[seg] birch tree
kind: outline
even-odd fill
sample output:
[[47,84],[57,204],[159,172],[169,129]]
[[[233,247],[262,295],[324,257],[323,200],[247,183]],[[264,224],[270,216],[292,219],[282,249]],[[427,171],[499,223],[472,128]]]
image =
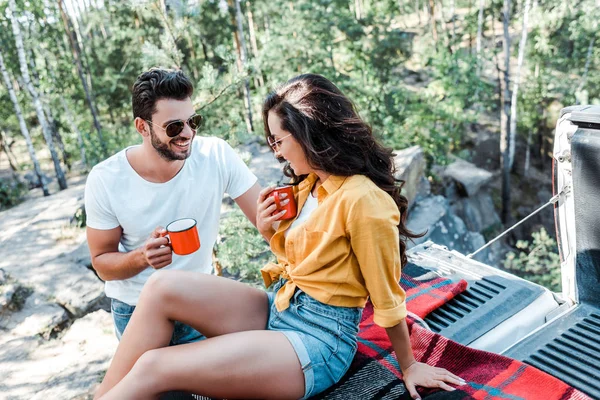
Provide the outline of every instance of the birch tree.
[[483,26],[484,16],[485,0],[479,0],[478,26],[477,32],[476,43],[476,52],[477,56],[480,56],[480,54],[482,46]]
[[[232,23],[236,28],[234,31],[234,39],[236,47],[238,59],[238,71],[245,74],[245,70],[247,66],[246,58],[247,52],[247,48],[245,43],[243,27],[243,17],[239,0],[229,0],[229,5],[234,9],[235,19]],[[244,77],[243,92],[245,109],[246,109],[245,119],[248,131],[249,132],[254,132],[253,123],[252,108],[249,83],[248,79]]]
[[4,63],[4,59],[0,48],[0,68],[3,78],[4,83],[6,87],[14,107],[16,116],[18,120],[21,132],[25,139],[28,151],[33,164],[35,174],[39,182],[44,195],[45,196],[49,196],[50,194],[46,185],[42,177],[41,167],[36,155],[30,135],[14,90],[11,79]]
[[81,161],[84,166],[87,166],[87,162],[85,148],[82,134],[77,125],[75,121],[74,117],[63,96],[60,97],[62,107],[65,112],[67,122],[71,130],[76,133],[78,144],[80,151]]
[[509,150],[508,159],[508,169],[512,170],[514,162],[515,144],[516,140],[517,120],[518,120],[517,111],[518,94],[522,67],[524,62],[528,32],[528,26],[529,14],[531,6],[531,0],[525,0],[522,25],[522,33],[519,45],[517,67],[514,76],[512,95],[511,101],[510,124]]
[[582,78],[575,92],[576,100],[576,104],[579,105],[582,99],[582,92],[584,87],[586,83],[592,57],[593,50],[596,37],[594,35],[590,40],[586,57],[586,61]]
[[43,134],[51,156],[60,190],[67,189],[67,183],[54,146],[52,134],[44,113],[42,104],[37,92],[31,81],[19,23],[16,19],[16,5],[15,0],[9,0],[9,5],[8,14],[11,21],[18,55],[21,72],[24,82],[31,96],[36,113],[42,129]]
[[63,4],[63,0],[58,1],[59,10],[72,52],[77,69],[78,74],[84,90],[86,100],[92,114],[94,127],[95,127],[103,154],[107,154],[97,110],[92,95],[85,77],[78,42],[68,16],[65,11]]
[[504,88],[502,92],[501,130],[500,147],[502,175],[502,209],[501,216],[503,224],[510,224],[510,218],[511,201],[510,184],[509,139],[511,111],[510,76],[510,32],[509,34],[511,0],[504,0],[503,5],[503,32],[504,36],[503,41],[504,63]]

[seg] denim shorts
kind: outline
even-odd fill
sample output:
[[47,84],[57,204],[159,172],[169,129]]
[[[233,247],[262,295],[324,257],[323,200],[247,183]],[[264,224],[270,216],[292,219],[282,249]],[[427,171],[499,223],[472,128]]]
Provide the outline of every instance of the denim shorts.
[[[115,328],[115,333],[119,341],[131,317],[135,307],[115,299],[111,299],[111,312]],[[206,337],[189,326],[176,321],[175,323],[174,330],[170,343],[170,345],[174,345],[190,343],[205,339]]]
[[285,281],[281,280],[274,285],[274,291],[268,293],[270,309],[267,330],[282,331],[291,343],[301,364],[305,380],[305,392],[303,400],[322,392],[339,381],[347,371],[357,350],[357,342],[358,328],[363,309],[359,307],[351,308],[328,305],[314,299],[298,288],[290,301],[290,307],[281,312],[277,311],[274,302],[275,294],[283,285]]

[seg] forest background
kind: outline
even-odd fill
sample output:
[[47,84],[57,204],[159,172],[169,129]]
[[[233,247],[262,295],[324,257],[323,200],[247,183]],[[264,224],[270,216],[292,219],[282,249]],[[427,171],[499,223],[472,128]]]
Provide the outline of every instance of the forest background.
[[[219,136],[238,148],[255,141],[264,145],[261,101],[273,87],[302,72],[323,73],[353,99],[360,113],[386,145],[398,150],[418,144],[424,151],[428,165],[427,176],[434,192],[443,189],[435,168],[460,158],[494,173],[493,200],[503,223],[482,234],[489,240],[542,203],[535,194],[550,187],[553,130],[561,107],[577,104],[600,104],[600,45],[597,40],[600,0],[297,0],[33,0],[0,0],[0,209],[9,209],[35,193],[51,196],[67,187],[67,176],[84,174],[94,165],[128,145],[141,142],[133,127],[129,89],[140,72],[154,65],[182,69],[195,82],[194,104],[206,120],[201,135]],[[500,266],[557,290],[559,286],[558,256],[553,232],[535,225],[507,239],[506,245],[511,247]],[[234,239],[221,243],[220,261],[233,275],[249,281],[258,280],[258,269],[269,249],[239,214],[225,220],[220,235]],[[85,215],[78,216],[80,228],[85,225]]]

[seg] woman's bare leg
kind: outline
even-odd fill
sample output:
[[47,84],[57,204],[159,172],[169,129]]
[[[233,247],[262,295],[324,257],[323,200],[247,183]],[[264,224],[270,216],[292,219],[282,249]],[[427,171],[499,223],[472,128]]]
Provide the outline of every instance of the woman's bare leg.
[[168,346],[175,320],[189,325],[209,338],[234,332],[265,329],[268,317],[268,301],[266,293],[242,283],[215,276],[183,271],[158,271],[152,275],[144,287],[134,313],[122,337],[114,357],[102,383],[99,387],[95,398],[99,397],[119,382],[131,369],[140,356],[147,351]]
[[194,343],[148,351],[136,363],[132,370],[111,390],[101,400],[137,400],[157,398],[160,393],[172,390],[182,390],[216,398],[225,398],[298,399],[304,395],[304,377],[300,363],[292,346],[283,333],[272,331],[250,331],[229,334]]

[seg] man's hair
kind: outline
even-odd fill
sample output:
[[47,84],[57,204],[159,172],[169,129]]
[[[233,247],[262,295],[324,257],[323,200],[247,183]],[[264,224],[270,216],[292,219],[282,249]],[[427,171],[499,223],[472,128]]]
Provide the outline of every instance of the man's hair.
[[152,120],[152,116],[156,111],[156,101],[163,99],[168,99],[183,100],[192,96],[193,90],[192,82],[185,75],[182,71],[159,68],[153,68],[141,74],[137,79],[132,88],[132,105],[134,118],[140,117],[145,120]]

